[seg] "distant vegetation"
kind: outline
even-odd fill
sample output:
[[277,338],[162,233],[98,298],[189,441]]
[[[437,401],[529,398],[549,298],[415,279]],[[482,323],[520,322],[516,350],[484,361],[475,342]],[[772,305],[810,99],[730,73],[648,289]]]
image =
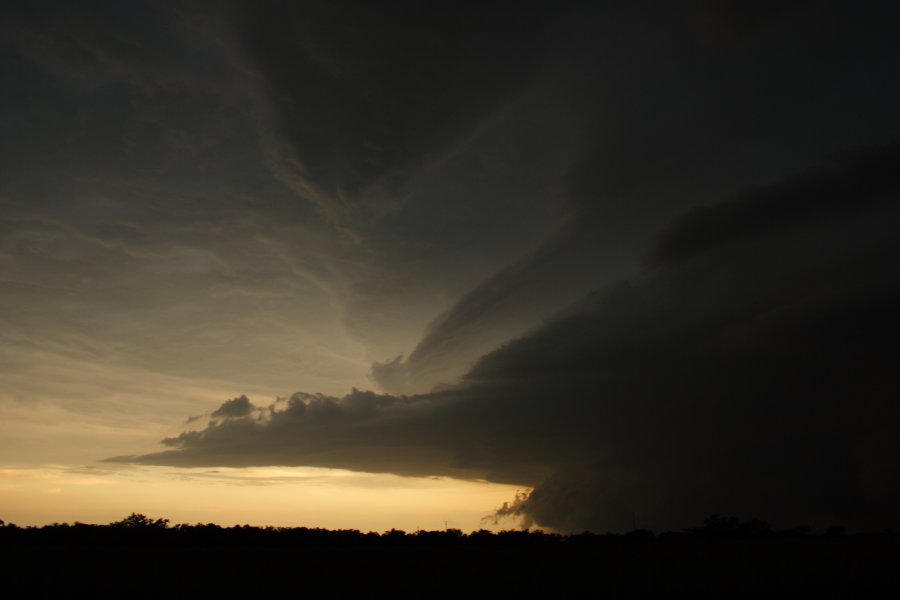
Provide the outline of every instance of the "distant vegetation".
[[135,514],[106,525],[56,523],[40,527],[21,527],[0,522],[0,541],[5,577],[2,598],[61,598],[84,595],[91,598],[215,598],[326,595],[339,598],[386,593],[392,598],[472,597],[527,598],[609,597],[614,598],[686,596],[694,598],[900,597],[900,536],[891,532],[848,534],[838,528],[817,534],[804,527],[776,531],[761,521],[712,516],[701,526],[677,532],[656,533],[640,530],[619,534],[560,534],[538,531],[464,532],[457,530],[373,533],[300,527],[219,526],[214,524],[171,525],[167,519]]
[[153,519],[137,512],[108,525],[55,523],[49,525],[20,527],[0,521],[0,542],[78,541],[83,542],[117,542],[122,541],[153,542],[279,543],[381,545],[390,544],[565,544],[569,545],[630,542],[766,541],[867,539],[900,540],[900,536],[891,531],[849,534],[841,527],[833,527],[822,533],[813,534],[807,526],[774,531],[768,523],[758,520],[741,521],[734,517],[710,516],[701,526],[680,531],[656,533],[648,530],[637,530],[619,534],[586,532],[566,535],[538,530],[507,530],[494,532],[482,529],[467,534],[458,529],[408,532],[394,529],[380,533],[346,529],[331,530],[322,528],[257,526],[244,525],[225,527],[210,523],[171,525],[169,519]]

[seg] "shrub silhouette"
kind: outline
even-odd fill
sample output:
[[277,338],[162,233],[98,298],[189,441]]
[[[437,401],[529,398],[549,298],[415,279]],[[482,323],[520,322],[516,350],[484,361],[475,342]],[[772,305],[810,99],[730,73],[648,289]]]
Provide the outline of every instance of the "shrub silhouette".
[[154,520],[140,513],[133,513],[120,521],[110,523],[111,527],[130,529],[164,529],[168,527],[169,519],[158,519]]

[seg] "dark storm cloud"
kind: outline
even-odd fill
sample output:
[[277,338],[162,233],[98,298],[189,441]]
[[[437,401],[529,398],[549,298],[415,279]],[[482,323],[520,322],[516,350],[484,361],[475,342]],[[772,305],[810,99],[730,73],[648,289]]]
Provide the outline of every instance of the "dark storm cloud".
[[874,204],[897,194],[900,183],[897,176],[897,166],[900,161],[900,145],[894,144],[887,148],[867,149],[845,152],[834,167],[746,193],[743,197],[733,201],[696,209],[684,215],[660,234],[648,258],[648,264],[655,266],[686,259],[694,255],[743,238],[773,233],[810,218],[842,216],[849,217],[873,209]]
[[[511,508],[540,525],[569,530],[629,528],[632,511],[647,528],[683,527],[715,512],[761,517],[782,525],[843,523],[863,527],[897,526],[894,507],[900,496],[900,418],[896,380],[898,319],[900,198],[887,176],[877,185],[884,199],[864,210],[836,211],[837,199],[812,206],[807,201],[808,191],[835,179],[835,170],[821,169],[774,186],[785,203],[798,203],[805,208],[773,228],[740,229],[714,248],[649,271],[587,298],[544,326],[481,358],[458,385],[440,392],[405,398],[356,391],[342,399],[299,394],[250,416],[211,424],[207,429],[166,440],[174,450],[118,460],[159,464],[206,465],[322,465],[410,474],[453,474],[535,486],[534,492]],[[843,191],[851,196],[874,185],[866,179],[890,164],[899,167],[895,145],[857,154],[856,167],[840,171]],[[756,215],[771,206],[769,194],[742,195],[740,210]]]
[[532,326],[580,296],[583,289],[593,284],[593,279],[586,279],[584,259],[589,256],[594,267],[608,276],[624,265],[612,266],[602,257],[595,257],[596,240],[576,224],[569,224],[562,227],[534,252],[490,276],[463,296],[449,309],[437,317],[429,326],[425,334],[407,357],[399,356],[390,361],[373,363],[371,373],[373,381],[381,388],[392,393],[410,393],[453,382],[469,368],[480,353],[496,347],[500,341],[522,333],[522,328]]
[[[262,464],[342,467],[374,472],[396,472],[408,475],[431,475],[439,470],[462,476],[474,476],[477,472],[456,461],[451,450],[455,442],[450,435],[442,434],[435,420],[441,406],[450,402],[449,398],[439,396],[414,398],[396,397],[365,391],[355,390],[341,398],[317,394],[298,393],[264,407],[256,407],[240,398],[226,402],[210,416],[229,417],[213,421],[203,430],[185,432],[176,437],[166,438],[162,443],[177,450],[140,457],[118,457],[109,460],[152,464],[253,466]],[[243,414],[230,414],[236,400],[247,411]],[[442,441],[432,444],[427,443],[428,438]],[[299,455],[304,457],[300,464],[296,459]]]
[[416,169],[440,158],[450,146],[475,128],[492,110],[534,80],[542,51],[551,43],[549,30],[566,3],[542,6],[540,10],[474,2],[450,3],[392,2],[388,4],[315,2],[247,2],[242,5],[240,37],[254,66],[261,72],[276,115],[278,134],[295,154],[294,170],[317,188],[295,190],[338,225],[358,227],[402,202],[403,186]]
[[239,418],[247,416],[252,413],[255,408],[247,396],[241,396],[225,402],[217,409],[211,413],[211,417]]
[[[900,134],[896,3],[638,2],[623,3],[418,3],[296,2],[176,3],[34,2],[3,9],[0,200],[0,355],[16,358],[4,372],[25,389],[47,379],[48,356],[80,357],[87,364],[182,376],[244,390],[345,389],[363,378],[368,363],[413,347],[407,358],[374,365],[372,375],[385,394],[355,391],[345,396],[300,393],[263,407],[240,395],[204,417],[205,428],[165,439],[163,452],[117,460],[178,465],[316,465],[416,475],[445,474],[536,486],[534,493],[511,508],[539,523],[564,529],[621,529],[633,510],[648,527],[680,527],[719,511],[786,521],[894,524],[898,485],[896,388],[898,264],[897,145],[882,146]],[[70,366],[53,389],[61,405],[80,393],[96,415],[94,390],[74,392],[88,375]],[[842,148],[858,148],[823,168],[822,163]]]
[[[285,2],[179,3],[38,2],[16,4],[2,24],[4,49],[3,142],[4,218],[17,278],[27,287],[71,280],[82,306],[104,307],[113,317],[105,322],[141,324],[129,311],[154,295],[91,297],[96,281],[171,291],[158,307],[215,303],[207,330],[228,328],[224,314],[260,314],[260,307],[221,303],[222,294],[282,298],[276,311],[299,323],[311,303],[316,322],[332,306],[347,333],[364,344],[366,361],[388,359],[412,348],[406,359],[372,372],[384,391],[413,394],[452,382],[486,351],[536,325],[582,293],[631,273],[650,233],[686,206],[711,203],[752,182],[765,182],[827,155],[838,145],[869,141],[897,129],[890,6],[835,2],[811,12],[796,4],[776,11],[771,3],[564,3],[468,4]],[[145,362],[196,366],[180,340],[148,358],[152,344],[138,344]],[[187,331],[178,323],[154,331]],[[172,286],[167,270],[185,275]],[[410,342],[432,323],[418,347]],[[38,312],[61,315],[56,304]]]
[[[900,121],[892,103],[900,95],[892,73],[900,68],[894,48],[896,11],[890,4],[829,3],[828,7],[806,3],[689,2],[676,5],[640,1],[623,5],[583,5],[563,18],[566,43],[558,46],[543,83],[552,86],[581,133],[571,152],[573,158],[557,192],[565,201],[567,222],[546,235],[539,247],[488,276],[432,321],[421,341],[408,355],[373,365],[373,380],[385,390],[398,393],[422,392],[452,381],[481,355],[533,326],[590,289],[605,286],[637,269],[654,232],[676,215],[693,206],[713,204],[741,189],[765,188],[757,193],[794,195],[794,190],[767,187],[787,174],[806,171],[850,144],[882,143],[900,132]],[[758,208],[758,219],[774,218],[769,227],[777,227],[816,192],[806,189],[806,200],[795,200],[793,209]],[[686,215],[668,235],[693,235],[686,229],[722,210],[715,207]],[[850,157],[835,167],[834,179],[821,185],[841,185],[841,170],[855,168]],[[699,238],[681,242],[657,240],[651,261],[669,244],[703,244]],[[712,226],[697,233],[708,236],[728,235]],[[728,228],[749,227],[737,213]],[[862,191],[867,202],[877,200],[877,190]],[[842,191],[832,188],[823,196],[832,199]]]

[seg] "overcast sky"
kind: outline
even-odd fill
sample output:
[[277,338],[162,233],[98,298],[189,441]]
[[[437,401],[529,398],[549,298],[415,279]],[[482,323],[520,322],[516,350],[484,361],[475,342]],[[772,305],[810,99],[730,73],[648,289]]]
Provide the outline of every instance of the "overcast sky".
[[[691,527],[713,512],[791,524],[896,527],[900,489],[898,371],[900,224],[900,11],[893,2],[691,2],[20,2],[2,7],[0,48],[0,463],[14,479],[94,467],[112,482],[115,473],[190,473],[227,467],[232,474],[277,467],[347,469],[421,489],[431,480],[464,487],[487,480],[467,511],[490,513],[500,492],[534,489],[506,509],[525,524],[564,530],[630,528],[632,512],[653,529]],[[172,483],[150,478],[146,494],[164,497]],[[16,507],[30,498],[13,485],[0,489]],[[448,493],[444,487],[432,491],[437,523]],[[346,519],[358,527],[360,507],[347,502]],[[335,496],[354,495],[334,479]]]

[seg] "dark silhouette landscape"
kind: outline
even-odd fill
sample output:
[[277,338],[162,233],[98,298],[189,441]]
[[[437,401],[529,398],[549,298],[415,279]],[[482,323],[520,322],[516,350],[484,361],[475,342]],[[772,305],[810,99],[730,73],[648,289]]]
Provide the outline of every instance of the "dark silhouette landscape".
[[588,532],[564,535],[537,530],[475,531],[467,534],[458,529],[408,532],[393,529],[382,533],[298,527],[221,526],[209,523],[171,525],[168,520],[135,514],[107,525],[56,523],[40,527],[0,526],[0,542],[5,558],[7,597],[64,597],[76,588],[95,597],[159,598],[204,597],[285,592],[300,596],[309,588],[342,598],[349,593],[381,592],[422,597],[467,594],[544,596],[575,595],[625,597],[682,593],[695,597],[797,596],[836,597],[877,596],[900,589],[900,535],[894,532],[847,533],[841,526],[814,533],[807,526],[775,531],[763,521],[713,515],[700,526],[684,530],[655,533],[648,530],[601,534]]

